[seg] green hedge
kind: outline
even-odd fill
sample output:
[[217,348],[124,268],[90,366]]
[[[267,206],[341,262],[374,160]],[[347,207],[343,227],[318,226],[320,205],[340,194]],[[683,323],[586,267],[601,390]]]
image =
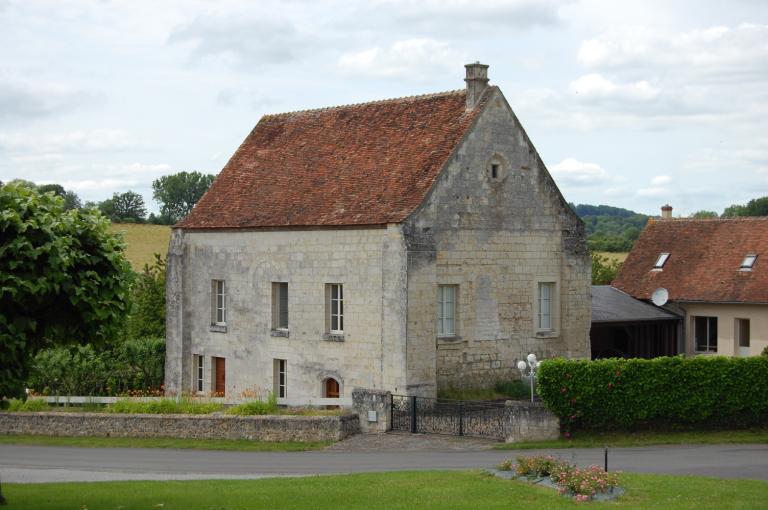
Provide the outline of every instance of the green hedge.
[[609,359],[590,361],[556,359],[542,362],[539,372],[538,391],[544,402],[560,419],[566,431],[578,429],[632,429],[658,425],[708,427],[764,425],[768,422],[768,357],[732,358],[707,356],[690,358],[666,357],[651,359]]

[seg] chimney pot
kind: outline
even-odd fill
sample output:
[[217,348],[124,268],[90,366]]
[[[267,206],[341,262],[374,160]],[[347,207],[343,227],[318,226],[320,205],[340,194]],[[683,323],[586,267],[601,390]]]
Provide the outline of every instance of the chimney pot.
[[670,219],[672,218],[672,214],[673,208],[668,204],[667,204],[661,207],[662,216],[661,214],[662,219]]
[[478,103],[488,85],[488,70],[489,66],[481,63],[478,61],[474,63],[465,65],[466,73],[466,78],[465,78],[467,94],[466,99],[466,106],[467,110],[472,110]]

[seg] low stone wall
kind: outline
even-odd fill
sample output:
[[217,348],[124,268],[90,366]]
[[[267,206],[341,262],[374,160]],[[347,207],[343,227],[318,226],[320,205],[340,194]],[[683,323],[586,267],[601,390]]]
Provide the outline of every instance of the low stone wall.
[[538,402],[534,403],[526,402],[507,401],[504,416],[504,429],[505,441],[509,443],[528,441],[541,441],[558,439],[560,435],[560,420],[542,403]]
[[0,434],[14,434],[76,436],[127,437],[145,438],[162,437],[198,439],[240,439],[270,441],[331,441],[340,440],[359,432],[360,428],[357,414],[337,416],[283,416],[175,415],[48,412],[43,413],[9,412],[0,412]]
[[352,394],[352,407],[359,417],[360,431],[364,433],[369,433],[386,432],[391,429],[390,419],[391,415],[391,393],[387,391],[371,389],[354,388]]

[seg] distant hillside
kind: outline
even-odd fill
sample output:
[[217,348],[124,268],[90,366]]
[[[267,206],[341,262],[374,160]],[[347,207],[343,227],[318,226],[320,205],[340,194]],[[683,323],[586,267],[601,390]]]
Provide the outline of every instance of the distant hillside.
[[127,245],[126,255],[131,265],[135,271],[141,271],[145,264],[151,263],[154,260],[153,253],[160,253],[164,258],[167,253],[170,235],[170,227],[161,225],[122,223],[113,223],[110,227],[110,231],[121,233]]
[[570,204],[572,208],[585,223],[587,231],[589,248],[594,251],[623,252],[630,251],[635,241],[648,221],[649,216],[626,209],[604,205]]

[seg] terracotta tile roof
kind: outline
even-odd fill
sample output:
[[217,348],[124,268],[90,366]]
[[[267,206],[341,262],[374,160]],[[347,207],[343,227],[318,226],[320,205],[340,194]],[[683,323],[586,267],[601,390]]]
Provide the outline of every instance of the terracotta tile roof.
[[188,216],[176,226],[189,229],[381,224],[401,222],[423,201],[442,168],[490,95],[490,86],[479,105],[470,111],[466,111],[466,94],[464,90],[321,109],[264,116],[237,150],[210,188]]
[[[671,301],[736,302],[768,303],[768,218],[753,218],[702,220],[676,219],[651,221],[643,231],[612,285],[638,299],[649,299],[652,292],[659,287],[667,288]],[[757,259],[751,271],[740,271],[741,264],[747,254],[758,254]],[[671,254],[660,272],[651,270],[660,254],[665,252]]]

